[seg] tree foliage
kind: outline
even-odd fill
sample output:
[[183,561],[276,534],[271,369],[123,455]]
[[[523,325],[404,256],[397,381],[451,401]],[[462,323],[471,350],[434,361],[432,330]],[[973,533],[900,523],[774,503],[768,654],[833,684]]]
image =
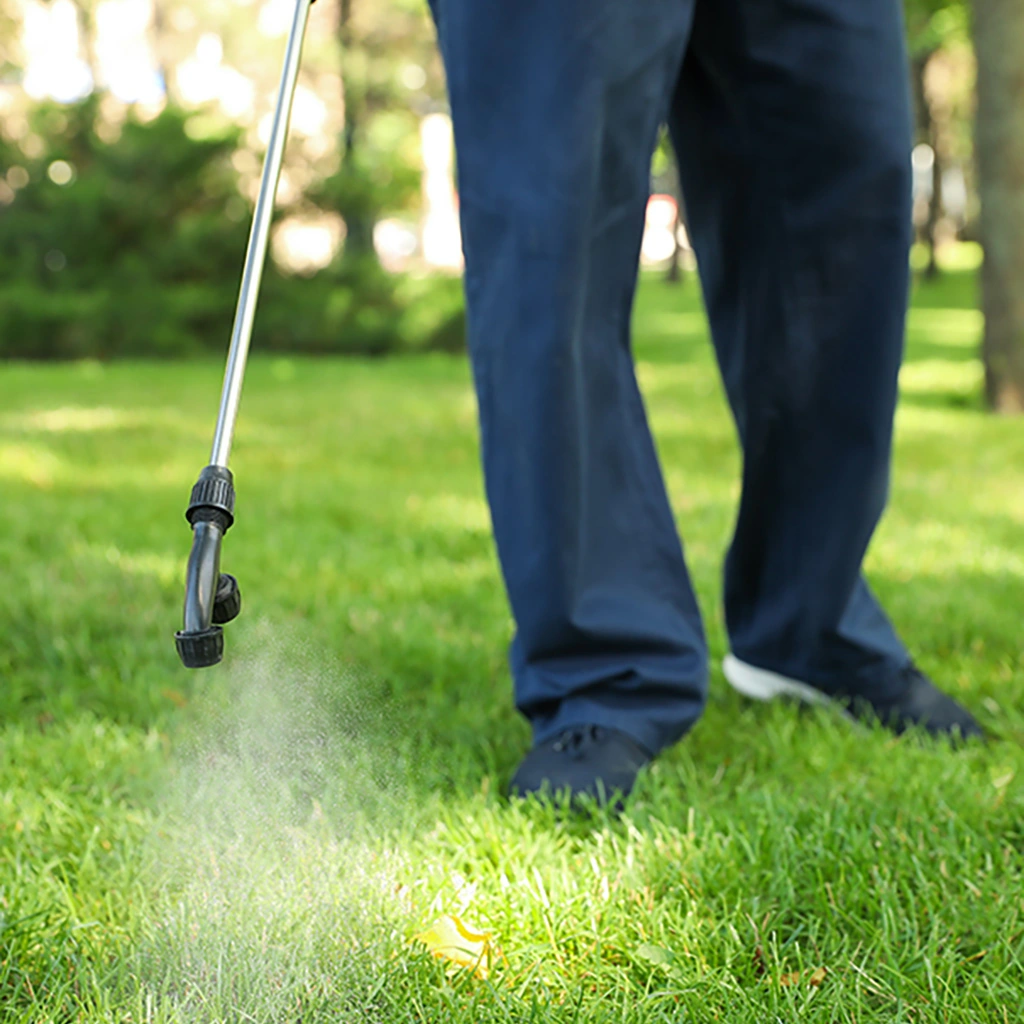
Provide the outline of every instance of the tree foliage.
[[[43,104],[33,111],[30,128],[41,149],[31,158],[10,141],[0,141],[0,156],[17,188],[0,221],[0,340],[0,357],[58,358],[185,355],[208,347],[223,351],[229,335],[251,214],[230,159],[239,141],[239,129],[196,132],[197,114],[170,107],[148,122],[130,115],[116,139],[104,139],[98,132],[100,99],[95,95],[76,105]],[[265,276],[253,342],[264,349],[380,353],[402,348],[457,348],[461,342],[461,318],[456,282],[433,282],[417,291],[412,283],[373,266],[332,266],[312,276],[285,275],[271,264]]]
[[912,56],[934,52],[949,42],[967,40],[970,32],[970,13],[966,0],[904,0],[908,42],[908,47]]

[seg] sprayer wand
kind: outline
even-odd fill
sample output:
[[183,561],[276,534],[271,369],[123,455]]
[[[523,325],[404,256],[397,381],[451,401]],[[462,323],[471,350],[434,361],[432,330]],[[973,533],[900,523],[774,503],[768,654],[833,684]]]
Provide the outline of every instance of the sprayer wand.
[[201,668],[221,662],[224,646],[222,625],[237,617],[242,602],[236,578],[220,572],[221,540],[234,521],[235,494],[232,475],[228,465],[263,268],[308,15],[313,0],[297,0],[287,43],[268,147],[247,248],[210,459],[193,487],[186,517],[193,530],[193,544],[187,567],[184,609],[184,628],[175,635],[177,650],[186,668]]

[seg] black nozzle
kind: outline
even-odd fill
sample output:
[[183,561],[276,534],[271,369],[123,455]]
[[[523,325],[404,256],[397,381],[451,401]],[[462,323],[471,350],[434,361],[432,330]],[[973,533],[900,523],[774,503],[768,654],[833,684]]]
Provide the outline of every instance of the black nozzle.
[[215,596],[212,617],[212,622],[216,624],[225,624],[237,617],[241,609],[241,597],[237,579],[229,574],[221,573],[219,579],[217,590]]
[[188,632],[180,631],[175,634],[176,647],[180,658],[186,668],[200,668],[212,666],[220,662],[223,658],[224,644],[223,629],[219,626],[213,626],[206,630],[198,632]]
[[221,544],[224,535],[233,523],[235,498],[232,475],[226,467],[210,465],[203,469],[192,491],[186,517],[193,529],[193,543],[187,569],[184,609],[184,628],[175,635],[177,651],[184,665],[189,668],[202,668],[217,664],[223,658],[224,640],[221,626],[237,616],[242,605],[237,579],[219,571]]

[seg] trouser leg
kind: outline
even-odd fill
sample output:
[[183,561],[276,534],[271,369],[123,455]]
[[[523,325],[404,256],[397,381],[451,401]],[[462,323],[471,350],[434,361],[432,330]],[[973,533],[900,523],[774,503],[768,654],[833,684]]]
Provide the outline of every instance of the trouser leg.
[[538,743],[573,724],[594,723],[624,730],[653,752],[677,740],[699,716],[706,693],[706,655],[701,624],[634,373],[630,342],[630,319],[649,182],[650,157],[680,63],[690,23],[692,0],[521,0],[487,4],[476,0],[438,0],[434,10],[447,73],[456,144],[470,354],[478,399],[484,476],[501,566],[517,628],[511,652],[517,706],[531,721]]
[[893,417],[903,336],[910,236],[910,120],[900,3],[890,0],[698,0],[691,43],[674,95],[670,121],[717,354],[744,450],[742,499],[725,573],[726,618],[733,652],[752,664],[813,683],[826,690],[888,688],[908,657],[861,575],[862,558],[886,501]]

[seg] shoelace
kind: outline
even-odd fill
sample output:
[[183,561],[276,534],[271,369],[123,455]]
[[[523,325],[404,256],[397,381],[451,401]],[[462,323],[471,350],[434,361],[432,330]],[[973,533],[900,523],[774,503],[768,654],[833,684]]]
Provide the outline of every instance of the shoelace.
[[587,747],[592,744],[601,742],[604,737],[604,731],[599,725],[573,727],[563,732],[556,741],[553,748],[556,752],[567,753],[570,758],[578,760],[584,756]]

